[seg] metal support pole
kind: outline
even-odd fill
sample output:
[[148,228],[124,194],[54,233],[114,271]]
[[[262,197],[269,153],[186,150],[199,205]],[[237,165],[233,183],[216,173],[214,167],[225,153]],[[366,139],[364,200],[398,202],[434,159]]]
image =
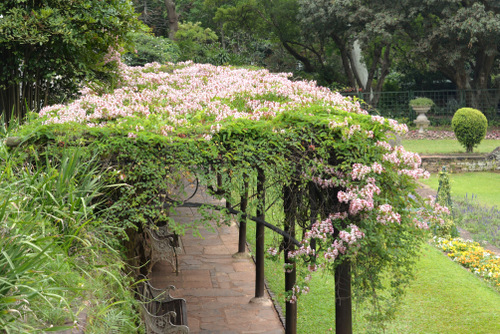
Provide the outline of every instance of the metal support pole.
[[[283,190],[283,195],[285,219],[284,230],[290,235],[295,238],[295,229],[297,206],[296,195],[298,190],[295,184],[291,186],[285,186]],[[297,302],[286,302],[285,313],[285,334],[297,334]],[[292,290],[296,283],[296,265],[293,261],[293,268],[291,272],[285,272],[285,291],[289,291]],[[294,244],[288,239],[284,238],[284,259],[285,263],[290,263],[289,260],[288,253],[294,250],[295,248]]]
[[[246,216],[242,215],[239,221],[239,236],[238,249],[238,253],[246,253]],[[247,177],[248,176],[244,175],[244,180],[243,184],[244,188],[240,200],[240,211],[245,214],[247,209],[248,199],[248,182]]]
[[337,266],[335,270],[335,302],[336,324],[336,334],[352,334],[352,311],[351,288],[351,270],[350,263],[346,261]]
[[[256,273],[255,294],[255,298],[260,298],[264,297],[264,256],[265,226],[262,224],[257,224],[256,229],[256,253],[255,257],[256,263]],[[256,216],[261,219],[265,221],[265,187],[264,189],[265,177],[264,170],[258,167],[257,184],[257,193],[258,203]]]

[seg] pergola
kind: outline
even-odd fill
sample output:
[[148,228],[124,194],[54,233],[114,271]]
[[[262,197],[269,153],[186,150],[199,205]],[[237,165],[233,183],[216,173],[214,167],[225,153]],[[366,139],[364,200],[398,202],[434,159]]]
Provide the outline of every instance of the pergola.
[[[314,271],[320,267],[335,273],[336,333],[351,333],[351,278],[361,291],[382,288],[380,274],[387,265],[393,270],[395,284],[407,270],[406,265],[418,251],[419,241],[431,216],[415,218],[424,208],[410,195],[415,193],[416,179],[425,175],[417,155],[387,144],[387,134],[404,132],[405,126],[378,116],[369,116],[356,102],[309,82],[288,80],[288,74],[272,74],[264,70],[239,69],[182,63],[177,65],[150,64],[143,68],[131,68],[119,63],[122,75],[120,86],[114,90],[98,92],[86,89],[81,97],[67,105],[50,106],[41,111],[38,125],[18,134],[23,147],[37,146],[39,154],[55,158],[66,150],[83,150],[89,158],[98,160],[109,184],[123,184],[106,194],[106,217],[127,233],[126,247],[130,258],[138,258],[138,266],[146,261],[140,242],[146,226],[164,224],[177,233],[186,233],[167,217],[180,204],[218,210],[223,214],[236,216],[239,221],[239,253],[245,252],[246,223],[257,223],[255,298],[264,297],[265,228],[271,229],[283,238],[272,253],[280,255],[285,264],[285,289],[288,293],[286,308],[286,333],[295,333],[297,318],[296,301],[300,294],[308,292],[303,279],[297,279],[296,268],[303,265]],[[198,182],[229,201],[225,208],[185,202],[172,196],[172,189],[178,189],[187,175],[195,176]],[[265,216],[270,207],[279,207],[282,213],[279,218]]]

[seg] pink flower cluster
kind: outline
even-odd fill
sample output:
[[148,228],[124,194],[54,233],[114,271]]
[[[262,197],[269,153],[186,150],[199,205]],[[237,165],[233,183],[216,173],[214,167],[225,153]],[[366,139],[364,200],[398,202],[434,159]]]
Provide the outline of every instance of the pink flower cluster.
[[292,288],[291,293],[291,295],[286,298],[285,301],[293,304],[297,302],[297,297],[302,294],[305,295],[308,293],[309,293],[309,287],[307,286],[301,287],[297,285],[296,285]]
[[344,203],[349,203],[349,215],[356,215],[361,212],[367,212],[373,210],[374,206],[374,194],[380,194],[381,190],[376,184],[376,180],[371,177],[367,179],[367,183],[362,187],[357,186],[352,186],[346,189],[346,191],[338,191],[337,196],[339,202]]
[[339,255],[347,253],[348,246],[352,248],[357,248],[359,240],[365,237],[365,234],[359,228],[359,227],[353,224],[349,224],[348,228],[350,229],[350,232],[345,230],[339,231],[339,239],[335,239],[324,253],[323,255],[325,259],[330,262],[333,262],[337,259]]
[[275,247],[271,247],[267,250],[268,254],[270,254],[272,256],[277,256],[278,252],[278,249],[274,248]]
[[[154,63],[141,67],[129,67],[120,62],[117,53],[112,50],[105,60],[118,62],[122,76],[121,87],[110,94],[98,95],[89,88],[82,89],[82,96],[68,105],[55,105],[42,109],[40,116],[47,117],[46,123],[80,122],[86,124],[95,124],[128,117],[150,117],[155,114],[154,122],[159,125],[156,131],[167,135],[179,127],[200,126],[199,118],[189,116],[195,114],[202,114],[205,121],[212,126],[212,132],[216,132],[220,127],[220,123],[227,119],[247,118],[253,120],[268,119],[285,112],[315,103],[323,105],[327,109],[341,109],[356,113],[365,114],[358,103],[353,103],[352,100],[323,87],[319,87],[313,82],[288,80],[290,74],[284,73],[273,74],[265,70],[232,69],[228,67],[219,67],[206,64],[194,64],[190,62],[175,65],[171,64],[165,65],[177,68],[171,73],[162,70],[162,65]],[[235,99],[243,100],[243,108],[234,106]],[[277,101],[269,100],[268,96],[278,96]]]
[[389,152],[383,155],[383,160],[395,165],[395,169],[397,170],[399,175],[406,175],[414,179],[427,178],[431,175],[429,173],[420,167],[421,163],[421,157],[416,153],[407,151],[401,146],[390,147],[381,142],[378,142],[377,145],[382,147]]
[[398,213],[393,211],[393,207],[389,204],[383,204],[378,207],[378,212],[377,219],[376,217],[377,222],[384,224],[384,225],[388,223],[401,223],[401,215]]
[[[336,260],[340,254],[346,254],[348,245],[350,247],[356,247],[358,240],[365,237],[365,234],[360,230],[358,226],[351,224],[347,225],[349,230],[342,230],[338,232],[338,237],[331,241],[334,235],[335,230],[333,226],[333,221],[338,220],[345,220],[349,215],[345,212],[339,212],[334,214],[322,221],[316,221],[312,226],[311,230],[305,233],[302,245],[299,249],[289,253],[289,258],[294,258],[300,256],[316,256],[316,251],[309,246],[312,239],[316,239],[325,242],[332,242],[323,255],[326,260],[332,262]],[[316,265],[308,269],[311,271],[317,270],[317,266]]]
[[430,225],[436,224],[437,225],[443,225],[445,222],[443,216],[451,214],[449,210],[446,206],[441,206],[439,203],[435,202],[435,198],[431,196],[426,199],[427,206],[420,208],[413,219],[414,224],[419,228],[424,229],[428,229]]
[[[309,176],[305,173],[302,175],[304,178],[308,178],[313,182],[319,186],[324,189],[335,187],[344,187],[347,185],[347,181],[345,177],[345,174],[339,171],[332,167],[323,167],[323,174],[326,176]],[[310,171],[313,175],[317,170],[317,168],[311,168]]]
[[354,163],[356,164],[353,164],[352,172],[350,174],[352,180],[362,180],[367,174],[371,172],[372,168],[369,167],[359,163]]
[[346,231],[340,231],[339,234],[339,238],[344,242],[350,246],[355,244],[358,240],[364,238],[365,234],[359,229],[359,227],[353,224],[348,225],[350,232]]

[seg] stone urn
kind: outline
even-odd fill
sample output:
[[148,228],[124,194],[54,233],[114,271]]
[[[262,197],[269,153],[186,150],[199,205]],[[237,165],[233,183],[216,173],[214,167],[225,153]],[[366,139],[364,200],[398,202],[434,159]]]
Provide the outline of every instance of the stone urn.
[[419,129],[418,133],[424,133],[424,129],[428,127],[430,123],[430,122],[426,116],[426,113],[432,108],[428,106],[423,106],[415,107],[414,105],[413,110],[417,113],[417,117],[415,121],[414,119],[414,122]]
[[417,118],[414,122],[419,128],[419,133],[424,133],[424,129],[428,127],[430,123],[425,114],[430,110],[434,103],[431,99],[423,97],[418,97],[411,100],[409,104],[417,114]]

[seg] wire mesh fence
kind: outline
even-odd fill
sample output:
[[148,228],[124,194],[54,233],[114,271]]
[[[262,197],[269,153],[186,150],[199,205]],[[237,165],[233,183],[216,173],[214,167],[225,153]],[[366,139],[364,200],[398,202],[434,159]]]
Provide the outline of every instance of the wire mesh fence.
[[459,108],[466,107],[471,107],[481,110],[490,121],[500,121],[500,90],[496,89],[490,89],[486,90],[453,90],[405,91],[383,92],[341,92],[342,95],[356,97],[362,100],[364,107],[371,113],[378,113],[382,116],[397,119],[404,119],[408,121],[414,121],[417,115],[409,105],[410,100],[419,97],[424,97],[432,99],[435,104],[427,114],[427,116],[434,124],[449,123],[454,114]]

